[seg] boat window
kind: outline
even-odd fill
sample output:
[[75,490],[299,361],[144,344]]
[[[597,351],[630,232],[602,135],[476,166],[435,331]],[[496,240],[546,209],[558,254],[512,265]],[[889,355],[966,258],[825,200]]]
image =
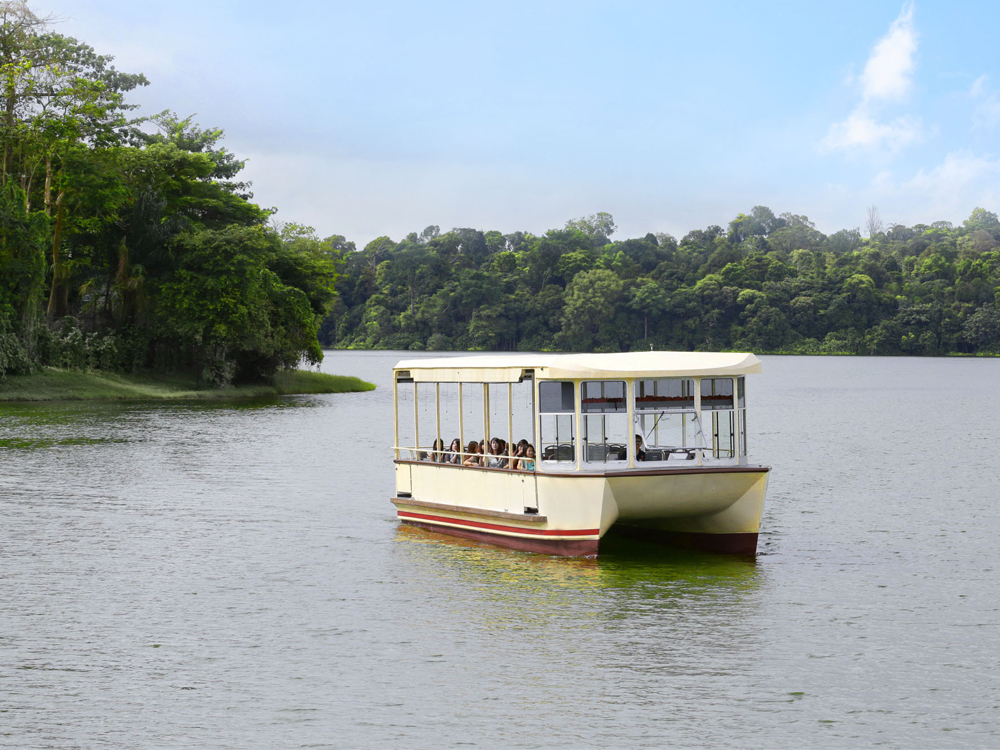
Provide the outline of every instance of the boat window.
[[648,461],[696,460],[699,449],[707,447],[699,416],[695,409],[695,380],[688,378],[663,378],[659,379],[642,379],[634,381],[635,404],[635,434],[640,437],[643,454],[636,454],[636,460]]
[[581,404],[583,413],[605,413],[609,412],[622,413],[627,412],[626,395],[626,385],[624,381],[596,381],[581,383]]
[[581,383],[581,395],[583,443],[586,447],[585,460],[592,463],[603,463],[627,460],[627,448],[629,437],[626,394],[627,390],[625,381],[593,381]]
[[737,400],[738,408],[743,409],[745,408],[745,378],[741,376],[737,378]]
[[640,436],[645,453],[644,461],[693,460],[697,458],[697,449],[707,447],[697,412],[662,411],[660,412],[640,412],[636,414],[636,434]]
[[736,411],[720,411],[711,413],[712,448],[713,458],[733,458],[737,455],[735,442],[736,438]]
[[701,407],[703,411],[710,410],[730,410],[734,408],[733,401],[733,378],[702,378],[701,383]]
[[545,463],[549,461],[575,463],[576,459],[575,436],[575,425],[574,382],[539,382],[540,450],[538,454]]
[[734,394],[734,378],[703,378],[701,382],[701,404],[705,417],[706,428],[710,431],[712,449],[711,459],[731,459],[737,457],[737,441],[740,439],[741,453],[745,450],[744,443],[740,438],[741,417],[735,410],[737,401],[742,409],[745,402],[743,377],[736,379],[737,393]]
[[637,411],[649,411],[694,409],[695,405],[694,392],[694,383],[693,379],[671,378],[665,379],[635,380],[636,398],[635,407]]
[[574,413],[574,384],[570,382],[558,382],[548,381],[539,383],[539,395],[540,403],[539,412],[543,414],[548,413]]

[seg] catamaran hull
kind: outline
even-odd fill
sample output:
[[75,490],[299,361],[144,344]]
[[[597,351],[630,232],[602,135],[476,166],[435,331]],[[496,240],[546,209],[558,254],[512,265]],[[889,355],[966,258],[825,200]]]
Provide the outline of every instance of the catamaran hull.
[[611,472],[600,474],[561,474],[492,470],[472,470],[426,462],[397,461],[397,497],[393,498],[400,521],[446,533],[519,549],[558,555],[596,555],[601,538],[613,527],[631,535],[706,550],[743,554],[755,554],[769,468],[756,466],[705,467]]

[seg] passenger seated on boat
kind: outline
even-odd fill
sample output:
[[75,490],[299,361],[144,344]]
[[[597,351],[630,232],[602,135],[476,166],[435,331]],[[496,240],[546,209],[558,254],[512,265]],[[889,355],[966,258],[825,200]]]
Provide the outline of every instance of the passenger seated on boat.
[[479,443],[473,440],[469,442],[466,453],[470,454],[465,459],[462,466],[471,467],[476,467],[480,465],[479,452],[480,452]]
[[510,460],[508,448],[509,444],[504,440],[500,438],[499,443],[498,457],[499,455],[498,466],[500,468],[508,468],[509,466]]
[[635,443],[636,461],[646,461],[646,451],[644,450],[642,436],[636,433],[635,438]]
[[518,468],[528,471],[535,471],[535,448],[530,444],[528,444],[525,449],[525,457],[518,462]]
[[444,444],[442,438],[436,438],[432,445],[431,462],[442,463],[445,461]]
[[516,445],[514,457],[511,463],[511,468],[516,469],[520,468],[520,464],[525,455],[525,450],[528,444],[526,440],[522,438]]
[[486,457],[486,461],[485,465],[489,467],[496,468],[499,466],[500,442],[498,438],[494,437],[490,441]]
[[449,452],[445,456],[445,462],[452,464],[461,464],[462,460],[461,456],[462,450],[462,446],[459,438],[454,438],[449,447]]

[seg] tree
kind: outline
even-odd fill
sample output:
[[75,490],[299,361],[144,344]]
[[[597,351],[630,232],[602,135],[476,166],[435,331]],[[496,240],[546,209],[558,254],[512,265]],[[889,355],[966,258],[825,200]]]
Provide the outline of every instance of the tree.
[[629,291],[629,298],[628,307],[643,315],[643,339],[649,339],[649,317],[651,314],[655,317],[663,313],[669,307],[669,299],[656,282],[648,278],[641,278]]
[[862,240],[860,230],[856,229],[843,229],[831,234],[828,238],[828,247],[834,252],[838,254],[843,254],[851,252],[861,246]]
[[179,268],[162,288],[161,310],[169,337],[183,350],[191,352],[193,361],[206,381],[224,385],[237,381],[259,380],[281,367],[293,367],[303,358],[314,363],[323,359],[316,338],[317,323],[306,294],[300,289],[283,284],[279,276],[267,268],[279,251],[279,237],[261,227],[230,226],[220,230],[202,229],[184,235],[180,242],[183,258]]
[[994,351],[1000,350],[1000,309],[994,304],[988,304],[980,307],[967,319],[963,326],[963,336],[966,341],[980,349]]
[[884,226],[877,207],[873,204],[867,209],[865,226],[868,232],[869,237],[873,238],[883,232]]
[[565,228],[581,231],[591,239],[594,245],[598,247],[608,243],[611,236],[616,232],[617,228],[611,213],[599,212],[586,217],[572,220],[566,222]]
[[613,272],[602,269],[580,272],[566,290],[566,304],[562,318],[562,335],[569,349],[580,351],[588,350],[596,346],[608,346],[611,342],[617,307],[623,292],[623,284]]
[[979,230],[988,232],[995,237],[1000,231],[1000,221],[996,213],[988,211],[980,207],[976,207],[973,211],[968,219],[963,222],[963,226],[968,230],[973,232]]

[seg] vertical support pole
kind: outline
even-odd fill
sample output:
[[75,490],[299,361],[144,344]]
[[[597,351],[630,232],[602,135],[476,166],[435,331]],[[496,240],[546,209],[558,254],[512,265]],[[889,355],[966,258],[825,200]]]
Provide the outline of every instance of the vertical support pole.
[[513,416],[512,393],[512,384],[508,383],[507,393],[508,399],[508,468],[512,464],[514,455],[513,432]]
[[539,382],[536,369],[532,379],[532,407],[533,439],[532,443],[535,447],[536,458],[535,459],[535,471],[537,472],[542,469],[543,465],[541,458],[543,454],[543,447],[541,444],[541,424],[539,388]]
[[[465,452],[465,404],[462,398],[462,384],[458,383],[458,441],[462,444],[458,447],[458,451]],[[461,461],[465,461],[464,457]]]
[[[741,464],[745,463],[746,454],[745,441],[745,382],[743,376],[735,378],[734,406],[736,411],[736,452],[737,462]],[[741,394],[744,398],[741,406]]]
[[413,407],[414,411],[414,443],[413,460],[420,460],[420,449],[418,419],[418,384],[415,379],[413,383],[414,388],[413,397],[414,403]]
[[536,449],[536,461],[538,450],[538,426],[537,421],[538,417],[536,404],[537,404],[536,396],[537,390],[537,380],[533,372],[532,376],[531,399],[531,414],[532,436],[531,443]]
[[636,431],[634,402],[635,404],[635,380],[626,380],[626,393],[628,429],[626,448],[626,452],[629,468],[634,468],[636,451],[635,446],[635,437]]
[[400,456],[398,447],[399,445],[399,425],[398,402],[398,384],[395,371],[393,374],[393,435],[394,459],[399,460]]
[[575,428],[575,444],[576,448],[575,455],[576,464],[575,469],[580,472],[582,458],[583,444],[582,431],[581,402],[581,395],[582,383],[579,381],[573,381],[574,389],[574,406]]
[[[686,417],[686,413],[682,412],[680,415],[681,419],[682,439],[682,447],[688,447],[687,424]],[[689,380],[681,380],[681,396],[687,395],[684,392],[685,384],[693,382]]]
[[[463,391],[463,385],[460,381],[458,384],[458,398],[460,438],[460,452],[465,452],[467,445],[466,447],[464,428],[464,414]],[[461,461],[464,462],[464,457]]]
[[[697,423],[701,427],[702,439],[707,445],[707,440],[705,434],[705,426],[702,419],[701,404],[701,382],[700,378],[694,378],[694,390],[695,412]],[[696,452],[697,459],[696,465],[703,465],[703,451],[700,447]]]
[[740,426],[742,441],[741,446],[742,450],[741,457],[741,462],[745,464],[748,463],[748,454],[746,416],[746,407],[740,411]]
[[439,460],[443,454],[444,449],[443,442],[441,438],[441,420],[440,397],[440,383],[435,383],[436,420],[436,436],[437,444],[441,450],[441,455],[433,457],[435,460]]
[[483,388],[484,394],[483,398],[484,410],[484,429],[485,433],[483,437],[484,445],[484,451],[488,449],[491,438],[490,435],[490,410],[489,387],[489,383],[484,383]]

